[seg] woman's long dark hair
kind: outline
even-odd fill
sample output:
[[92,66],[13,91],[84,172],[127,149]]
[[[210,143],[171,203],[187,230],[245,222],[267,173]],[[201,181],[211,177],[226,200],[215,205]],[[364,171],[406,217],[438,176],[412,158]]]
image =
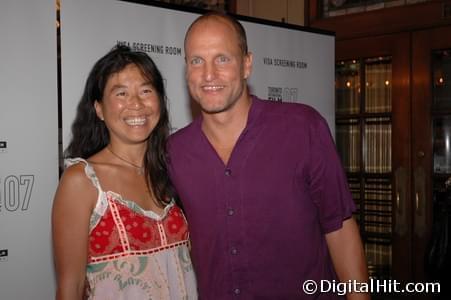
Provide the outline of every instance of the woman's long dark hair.
[[144,159],[144,164],[148,187],[153,193],[159,203],[165,205],[173,195],[173,189],[167,171],[167,160],[166,143],[169,133],[169,121],[163,77],[154,62],[145,52],[133,51],[128,46],[118,45],[96,62],[88,76],[82,97],[78,105],[76,117],[72,125],[72,139],[64,153],[64,157],[80,157],[86,159],[106,147],[109,143],[110,139],[108,130],[103,122],[97,116],[94,105],[95,101],[102,102],[103,92],[108,80],[112,75],[121,71],[131,64],[136,65],[141,71],[143,75],[154,87],[159,97],[160,117],[147,142],[147,149]]

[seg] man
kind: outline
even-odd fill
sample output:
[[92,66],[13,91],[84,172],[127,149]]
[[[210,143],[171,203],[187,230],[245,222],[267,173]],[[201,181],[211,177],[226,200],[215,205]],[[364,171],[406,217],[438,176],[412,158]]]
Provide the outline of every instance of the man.
[[[252,54],[248,53],[245,31],[238,21],[229,16],[218,13],[210,13],[196,19],[188,30],[185,39],[186,77],[191,97],[201,106],[201,116],[188,126],[175,133],[170,139],[169,148],[171,177],[185,209],[191,234],[193,260],[196,271],[200,298],[210,300],[239,298],[248,299],[338,299],[338,294],[304,293],[301,287],[306,280],[312,280],[320,286],[321,280],[335,280],[364,282],[368,281],[364,256],[357,226],[351,216],[355,207],[347,187],[347,183],[325,120],[312,108],[299,104],[283,104],[260,100],[249,94],[246,82],[252,70]],[[354,293],[347,297],[365,298],[369,295]]]

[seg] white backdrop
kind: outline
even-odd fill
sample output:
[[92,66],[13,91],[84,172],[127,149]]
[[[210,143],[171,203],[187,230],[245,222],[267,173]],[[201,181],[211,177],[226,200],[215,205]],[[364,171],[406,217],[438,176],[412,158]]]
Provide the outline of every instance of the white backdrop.
[[335,61],[334,56],[335,40],[334,36],[315,33],[249,22],[241,22],[245,27],[248,38],[249,48],[253,53],[254,59],[254,70],[249,82],[252,92],[261,98],[268,99],[280,99],[284,102],[296,102],[308,104],[315,108],[325,117],[332,132],[334,132],[335,124],[335,94],[334,82],[335,78],[334,69]]
[[[52,201],[58,179],[57,64],[55,16],[55,1],[1,0],[0,5],[0,86],[2,92],[0,98],[0,299],[52,299],[54,295],[54,278],[51,245],[50,213]],[[87,75],[95,61],[103,55],[117,43],[121,42],[145,51],[155,60],[166,79],[172,125],[174,130],[185,126],[191,119],[190,103],[184,80],[184,64],[183,41],[186,28],[198,15],[193,13],[113,0],[61,0],[61,35],[63,148],[67,145],[70,137],[70,128]],[[328,121],[333,132],[334,124],[334,36],[244,21],[248,35],[249,47],[254,54],[254,70],[249,83],[252,92],[261,98],[308,103],[318,109]]]
[[0,140],[0,300],[52,299],[54,295],[54,283],[50,228],[50,215],[52,200],[58,180],[58,147],[56,26],[55,1],[4,0],[0,2]]
[[[184,79],[184,58],[183,41],[185,32],[188,26],[198,15],[193,13],[128,2],[105,0],[62,0],[62,69],[63,125],[63,146],[66,147],[70,138],[70,126],[74,118],[77,104],[79,100],[89,71],[95,62],[118,42],[126,43],[132,47],[146,51],[155,61],[166,79],[171,121],[174,131],[190,123],[192,113]],[[252,92],[261,98],[308,103],[318,109],[327,120],[332,131],[334,130],[334,36],[260,24],[248,21],[242,21],[248,35],[249,48],[254,54],[254,71],[249,82]]]

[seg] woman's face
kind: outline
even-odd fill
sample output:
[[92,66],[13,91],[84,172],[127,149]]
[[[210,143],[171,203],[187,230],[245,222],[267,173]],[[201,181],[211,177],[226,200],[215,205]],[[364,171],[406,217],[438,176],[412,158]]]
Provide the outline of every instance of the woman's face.
[[104,120],[105,124],[108,129],[111,143],[137,144],[146,142],[159,120],[160,116],[160,111],[159,96],[153,86],[142,74],[139,68],[135,64],[130,64],[121,71],[110,76],[103,92],[103,100],[94,102],[97,115],[100,119]]

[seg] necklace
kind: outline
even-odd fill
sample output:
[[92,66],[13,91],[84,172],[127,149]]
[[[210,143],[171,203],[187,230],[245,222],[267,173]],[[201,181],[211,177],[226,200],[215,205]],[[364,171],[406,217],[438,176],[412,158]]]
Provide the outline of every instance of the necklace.
[[140,166],[133,163],[125,159],[114,152],[109,148],[111,147],[107,146],[107,150],[116,157],[126,163],[135,168],[136,168],[137,173],[140,175],[144,175],[144,166]]

